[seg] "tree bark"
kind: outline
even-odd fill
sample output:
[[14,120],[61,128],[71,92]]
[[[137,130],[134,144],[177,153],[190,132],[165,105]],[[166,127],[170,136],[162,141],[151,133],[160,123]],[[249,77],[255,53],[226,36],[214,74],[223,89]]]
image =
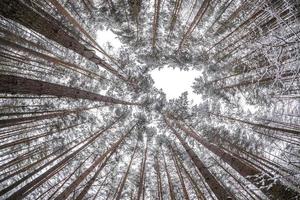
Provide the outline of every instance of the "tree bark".
[[171,200],[176,200],[174,192],[174,190],[171,178],[167,165],[164,153],[163,151],[164,165],[167,176],[169,191],[169,195]]
[[30,79],[11,75],[0,75],[0,93],[21,94],[44,95],[52,95],[58,97],[64,97],[76,99],[85,99],[89,100],[102,102],[115,104],[132,105],[139,105],[141,104],[128,102],[110,97],[105,96],[82,90],[70,87],[60,85],[43,81]]
[[166,117],[164,118],[167,125],[172,131],[178,139],[183,146],[190,157],[196,166],[199,171],[202,175],[212,191],[213,191],[216,197],[221,200],[228,199],[236,199],[228,193],[226,189],[222,186],[199,158],[197,155],[189,146],[179,134],[172,126]]
[[[86,69],[79,65],[65,61],[56,57],[44,54],[26,47],[24,47],[16,43],[0,38],[0,42],[5,45],[15,49],[18,50],[22,51],[31,55],[35,57],[40,58],[48,62],[53,63],[56,65],[59,65],[63,67],[74,71],[92,79],[97,80],[106,80],[111,81],[103,76],[96,74],[96,73]],[[22,58],[22,60],[17,60],[20,62],[24,62],[24,60],[30,60],[28,61],[38,62],[38,64],[40,64],[44,65],[46,64],[24,57],[26,58]]]
[[117,142],[113,143],[111,147],[100,156],[99,156],[93,164],[81,174],[77,177],[75,181],[74,181],[60,194],[54,199],[56,200],[67,199],[68,197],[79,184],[96,168],[105,158],[111,151],[115,151],[124,140],[131,132],[134,129],[135,125],[131,127],[129,131],[120,138]]
[[33,9],[26,4],[19,0],[12,1],[10,0],[2,0],[0,3],[0,14],[25,26],[28,28],[33,30],[58,43],[66,48],[70,49],[96,64],[101,66],[122,80],[128,82],[127,78],[122,75],[116,70],[103,60],[96,55],[93,51],[82,44],[78,42],[78,40],[70,35],[66,32],[58,21],[49,14],[46,19]]
[[96,180],[101,171],[106,165],[106,164],[109,159],[114,153],[117,149],[113,149],[111,152],[105,159],[101,165],[97,170],[93,176],[87,183],[80,193],[76,198],[76,200],[82,200],[92,186],[93,184]]
[[157,179],[158,195],[158,200],[162,200],[163,198],[163,191],[162,184],[161,175],[159,162],[158,157],[158,155],[156,155],[155,159],[154,157],[155,161],[157,175]]
[[203,200],[205,200],[205,197],[203,193],[199,187],[198,184],[193,178],[190,173],[189,173],[184,165],[180,159],[176,156],[176,158],[178,162],[184,171],[192,185],[198,199]]
[[192,33],[201,20],[203,16],[208,8],[211,0],[204,0],[197,13],[193,20],[188,29],[183,36],[183,37],[179,44],[178,51],[182,48],[185,42]]
[[283,128],[270,126],[268,125],[261,124],[252,122],[239,119],[237,119],[235,118],[222,115],[209,112],[208,113],[216,116],[222,118],[228,119],[234,121],[243,123],[256,127],[263,128],[275,131],[280,131],[289,133],[293,134],[298,135],[300,134],[300,130],[290,129]]
[[171,146],[172,155],[172,159],[174,163],[176,170],[178,176],[180,181],[183,192],[184,198],[185,200],[189,200],[190,199],[187,191],[186,186],[184,182],[183,176],[180,168],[177,161],[175,155],[174,150]]
[[[120,118],[119,118],[102,130],[95,133],[95,135],[90,136],[79,143],[84,144],[63,159],[59,162],[37,177],[19,189],[10,196],[9,195],[8,199],[15,200],[23,198],[28,195],[28,191],[33,187],[37,187],[41,184],[47,180],[47,178],[51,177],[56,169],[60,168],[65,165],[68,161],[72,159],[75,155],[86,147],[93,142],[103,133],[107,130],[111,128],[114,124],[118,122]],[[77,144],[51,160],[40,167],[36,169],[32,172],[28,174],[21,179],[17,181],[0,191],[0,196],[2,196],[22,183],[27,179],[33,176],[44,169],[45,168],[53,163],[57,160],[62,157],[67,153],[71,151],[79,145]]]
[[134,155],[135,155],[138,144],[138,141],[137,141],[133,152],[129,163],[126,171],[120,186],[117,193],[116,198],[117,199],[121,199],[122,192],[126,182],[127,178],[129,174],[130,169],[132,164],[133,158],[134,160]]
[[[217,146],[213,144],[209,143],[204,140],[195,132],[192,129],[184,127],[183,125],[176,121],[175,120],[176,125],[189,136],[193,138],[209,150],[218,156],[224,161],[228,164],[234,169],[241,175],[244,177],[257,187],[260,188],[262,187],[262,183],[255,178],[257,176],[262,176],[262,172],[256,168],[242,161],[236,157],[233,156],[223,150]],[[291,198],[296,196],[297,192],[289,189],[285,186],[280,183],[280,181],[277,181],[276,184],[272,184],[272,186],[269,190],[265,188],[261,191],[271,198],[282,199],[282,200],[286,198],[287,197]],[[273,177],[269,177],[265,175],[259,179],[263,180],[264,179],[269,180]]]
[[137,196],[137,200],[140,200],[144,190],[145,190],[144,185],[145,175],[145,171],[147,158],[148,144],[148,140],[146,146],[144,153],[144,156],[141,168],[140,176],[139,185]]
[[154,49],[156,46],[157,35],[159,19],[160,9],[161,0],[155,0],[154,6],[154,10],[155,10],[153,22],[152,29],[153,29],[152,32],[153,32],[152,37],[152,48]]

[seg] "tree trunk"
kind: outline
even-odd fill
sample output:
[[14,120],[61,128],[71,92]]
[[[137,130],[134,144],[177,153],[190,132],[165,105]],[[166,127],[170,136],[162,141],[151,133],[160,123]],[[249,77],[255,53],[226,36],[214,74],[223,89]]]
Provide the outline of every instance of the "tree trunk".
[[93,171],[105,158],[111,151],[115,151],[124,140],[131,132],[134,129],[135,125],[133,127],[116,142],[111,145],[111,147],[100,156],[99,156],[93,164],[81,174],[77,177],[75,181],[74,181],[60,194],[54,199],[56,200],[67,199],[68,197],[77,186]]
[[93,51],[82,44],[75,38],[71,36],[66,32],[58,21],[49,14],[46,19],[33,9],[26,4],[18,0],[13,1],[7,0],[2,0],[0,3],[0,14],[7,18],[15,21],[43,35],[49,39],[54,41],[58,43],[66,48],[70,49],[96,64],[101,66],[122,80],[128,82],[127,78],[121,75],[118,71],[113,68],[107,63],[96,55]]
[[[96,132],[96,134],[88,137],[79,143],[84,144],[78,148],[78,149],[74,151],[59,162],[37,177],[12,194],[8,199],[12,199],[11,200],[23,198],[28,195],[28,191],[33,187],[37,187],[48,179],[45,178],[48,178],[52,176],[54,171],[59,168],[63,166],[70,160],[79,152],[93,142],[103,133],[107,130],[111,128],[114,124],[118,122],[120,118],[119,118],[105,128],[101,131]],[[43,165],[32,172],[28,174],[21,179],[17,181],[0,191],[0,196],[2,196],[22,183],[27,179],[33,176],[56,161],[57,160],[62,157],[67,153],[70,152],[78,146],[78,144],[77,144],[72,147],[64,152]]]
[[171,146],[172,154],[172,159],[174,163],[176,170],[178,176],[180,181],[183,192],[184,198],[185,200],[189,200],[189,196],[187,191],[186,186],[184,182],[183,176],[181,170],[175,157],[173,148]]
[[160,8],[161,0],[155,0],[154,7],[155,10],[152,28],[153,29],[152,32],[153,32],[152,39],[152,48],[155,49],[156,45],[158,26],[159,20]]
[[170,30],[169,35],[172,33],[176,23],[181,7],[183,1],[181,0],[176,0],[174,8],[172,14],[170,25],[169,32]]
[[[257,187],[260,188],[262,183],[255,178],[254,177],[263,175],[262,174],[262,172],[256,168],[247,164],[243,162],[239,159],[231,155],[215,145],[207,142],[201,138],[198,134],[191,129],[188,129],[178,122],[176,120],[175,124],[189,136],[193,138],[209,150],[218,156],[224,161],[228,164],[234,169],[241,175],[244,177]],[[294,191],[290,190],[286,186],[282,185],[278,180],[276,184],[272,184],[272,186],[269,190],[267,189],[262,189],[262,190],[265,194],[271,198],[282,199],[286,199],[284,198],[288,197],[292,198],[298,194]],[[265,179],[269,181],[271,177],[263,176],[265,177],[261,177],[261,180]]]
[[128,102],[120,100],[86,91],[70,87],[60,85],[43,81],[30,79],[11,75],[0,75],[0,93],[21,94],[44,95],[52,95],[58,97],[66,97],[75,99],[79,98],[80,99],[85,99],[102,102],[115,104],[132,105],[139,105],[141,104]]
[[208,8],[211,0],[204,0],[192,22],[189,27],[185,34],[184,34],[182,39],[179,44],[178,51],[182,48],[185,42],[192,33],[201,20],[204,14]]
[[96,180],[101,171],[106,165],[106,164],[109,159],[113,154],[116,150],[115,148],[105,159],[101,165],[97,170],[91,179],[87,182],[85,186],[80,193],[76,198],[76,200],[82,200],[92,186],[93,184]]
[[27,122],[34,122],[42,120],[55,118],[58,117],[63,117],[68,115],[72,113],[74,113],[74,111],[68,111],[64,112],[52,113],[48,114],[35,116],[27,117],[14,118],[10,119],[6,119],[0,120],[0,129],[2,128],[11,127],[9,126],[19,125]]
[[162,200],[163,198],[163,191],[162,184],[161,175],[159,162],[158,157],[158,155],[156,155],[154,159],[155,159],[155,163],[157,175],[157,179],[158,195],[158,200]]
[[84,159],[73,171],[72,173],[71,173],[67,176],[60,182],[62,182],[60,186],[47,198],[50,199],[64,186],[64,185],[76,172],[77,170],[81,168],[81,167],[93,154],[93,153],[91,154]]
[[128,177],[131,166],[134,156],[135,155],[138,144],[138,141],[137,141],[133,152],[129,163],[126,171],[120,186],[117,193],[116,198],[117,199],[121,199],[122,192],[126,182],[127,178]]
[[213,191],[216,197],[221,200],[228,199],[236,199],[228,193],[226,189],[222,186],[199,158],[197,155],[189,146],[179,134],[172,126],[168,120],[169,119],[164,118],[167,125],[172,131],[176,136],[185,149],[188,154],[196,166],[199,171],[202,175],[212,191]]
[[266,125],[252,122],[239,119],[218,114],[213,114],[215,113],[208,112],[208,113],[216,116],[222,118],[228,119],[234,121],[240,122],[243,123],[256,127],[263,128],[276,131],[280,131],[294,134],[298,135],[300,134],[300,130],[288,129]]
[[167,165],[164,153],[162,150],[163,154],[164,162],[164,165],[167,176],[169,191],[170,199],[172,200],[176,200],[174,192],[174,190],[171,178]]
[[148,142],[147,140],[146,148],[144,152],[144,156],[141,168],[140,177],[139,183],[139,187],[137,195],[137,200],[140,200],[144,190],[145,190],[144,185],[145,176],[145,172],[147,157],[148,146]]
[[205,197],[203,193],[199,187],[198,184],[193,178],[190,173],[189,173],[184,165],[180,159],[176,156],[176,158],[181,167],[184,171],[192,185],[198,199],[203,200],[205,200]]
[[[106,80],[111,81],[103,76],[99,75],[92,71],[86,69],[79,65],[65,61],[56,57],[44,54],[26,47],[24,47],[16,43],[11,42],[2,38],[0,38],[0,42],[5,45],[15,49],[18,50],[28,53],[37,58],[40,58],[48,62],[56,64],[54,65],[59,65],[63,67],[71,70],[78,73],[95,80]],[[26,58],[21,57],[23,58],[17,61],[22,62],[20,61],[24,62],[24,60],[28,60],[33,62],[37,62],[42,65],[46,65],[46,63],[42,63],[38,61],[32,60],[28,58],[24,57]]]
[[66,18],[67,18],[69,22],[73,25],[93,43],[94,48],[98,49],[100,52],[106,56],[117,65],[119,65],[114,58],[109,55],[96,41],[81,25],[59,2],[60,1],[54,0],[50,0],[51,4],[53,4],[55,7],[60,13],[62,15]]

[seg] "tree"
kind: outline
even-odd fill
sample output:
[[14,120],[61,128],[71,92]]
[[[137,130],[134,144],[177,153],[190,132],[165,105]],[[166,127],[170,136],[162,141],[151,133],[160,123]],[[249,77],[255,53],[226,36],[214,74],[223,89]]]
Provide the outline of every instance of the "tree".
[[197,168],[204,178],[207,183],[218,199],[229,199],[233,198],[231,196],[221,184],[220,184],[203,163],[198,157],[196,154],[183,139],[179,134],[171,125],[169,121],[165,117],[165,121],[168,126],[176,136],[185,149],[188,154],[195,164]]
[[[0,194],[2,199],[158,199],[296,199],[300,197],[299,160],[299,135],[300,125],[299,93],[300,89],[299,74],[299,2],[287,0],[254,1],[202,0],[174,0],[170,1],[114,0],[103,1],[87,0],[51,0],[47,1],[29,0],[1,0],[0,5],[0,180],[1,185]],[[184,92],[175,98],[169,99],[168,91],[156,88],[156,80],[151,71],[164,68],[200,72],[192,86],[194,94]],[[198,99],[192,102],[190,96],[198,95]],[[161,80],[168,82],[169,74]]]
[[59,85],[47,82],[20,77],[9,75],[0,75],[1,80],[0,81],[1,85],[0,92],[5,93],[33,94],[34,95],[53,95],[59,97],[79,98],[92,100],[93,101],[98,101],[102,102],[129,105],[140,105],[136,103],[132,103],[112,98],[113,97],[108,97],[101,95],[78,89]]

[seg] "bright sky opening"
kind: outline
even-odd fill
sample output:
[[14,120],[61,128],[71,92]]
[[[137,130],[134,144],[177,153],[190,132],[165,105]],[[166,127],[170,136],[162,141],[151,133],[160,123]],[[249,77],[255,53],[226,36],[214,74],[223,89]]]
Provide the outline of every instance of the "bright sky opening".
[[188,93],[188,97],[191,102],[191,100],[195,103],[201,101],[201,95],[196,95],[198,94],[193,93],[192,85],[194,81],[195,78],[201,75],[201,72],[196,70],[184,71],[183,71],[179,69],[168,68],[166,67],[160,70],[156,69],[151,72],[151,75],[155,83],[154,85],[159,89],[162,89],[166,94],[167,99],[178,98],[183,92],[187,91]]
[[[97,43],[108,53],[110,53],[114,52],[114,54],[117,54],[121,48],[122,44],[120,40],[119,39],[116,34],[115,34],[110,30],[99,30],[98,32],[97,30],[96,39]],[[99,52],[97,52],[97,55],[102,57],[103,55]]]

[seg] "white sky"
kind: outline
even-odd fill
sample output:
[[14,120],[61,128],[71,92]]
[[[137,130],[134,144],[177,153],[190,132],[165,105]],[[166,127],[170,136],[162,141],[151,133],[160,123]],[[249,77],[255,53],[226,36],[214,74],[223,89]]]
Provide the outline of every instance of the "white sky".
[[187,91],[189,100],[193,100],[194,103],[201,101],[201,96],[194,93],[193,94],[192,87],[191,88],[192,84],[193,83],[195,78],[201,75],[201,72],[196,70],[184,71],[180,71],[182,70],[175,68],[177,69],[169,68],[165,67],[164,69],[158,70],[159,69],[154,70],[150,73],[155,82],[155,87],[159,88],[157,89],[162,89],[166,94],[167,99],[170,99],[179,97],[183,92]]
[[[188,96],[189,100],[191,100],[195,103],[201,101],[201,96],[196,94],[192,92],[192,88],[191,87],[193,82],[195,78],[202,74],[201,72],[194,70],[186,71],[182,71],[179,69],[168,68],[166,67],[160,70],[154,70],[150,73],[155,82],[155,87],[163,90],[166,94],[167,99],[178,98],[183,92],[188,91]],[[109,53],[117,53],[121,49],[122,43],[118,38],[116,34],[115,34],[109,30],[99,30],[97,33],[97,39],[96,37],[97,42],[103,49]],[[101,53],[97,52],[98,56],[102,57]],[[110,50],[108,47],[108,41],[111,48]]]
[[[121,48],[122,43],[121,42],[118,38],[116,34],[109,30],[98,30],[96,34],[96,40],[97,42],[105,51],[109,53],[114,52],[114,54],[118,53]],[[102,54],[98,52],[97,53],[98,56],[102,56]],[[111,47],[111,49],[108,48],[108,42]]]

